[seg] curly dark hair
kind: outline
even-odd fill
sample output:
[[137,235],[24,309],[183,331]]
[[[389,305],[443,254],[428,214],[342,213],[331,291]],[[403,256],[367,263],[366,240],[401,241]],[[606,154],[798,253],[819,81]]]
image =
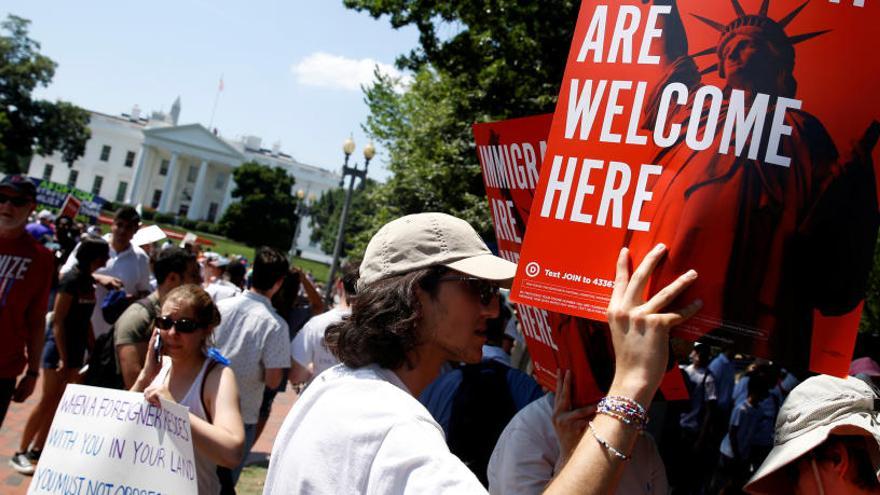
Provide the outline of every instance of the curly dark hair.
[[407,360],[407,354],[422,343],[422,337],[417,328],[421,318],[421,307],[415,290],[418,286],[432,296],[436,294],[440,278],[448,269],[436,266],[382,279],[361,290],[354,301],[351,314],[340,323],[330,326],[325,332],[325,343],[330,351],[343,363],[353,369],[376,363],[383,368],[396,369],[406,364],[413,366]]

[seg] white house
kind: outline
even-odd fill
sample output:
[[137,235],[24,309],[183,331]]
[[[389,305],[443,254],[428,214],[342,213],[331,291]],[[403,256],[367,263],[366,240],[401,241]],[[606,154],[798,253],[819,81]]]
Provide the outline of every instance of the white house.
[[[254,161],[270,166],[282,168],[296,179],[295,191],[308,201],[318,197],[324,191],[338,187],[340,175],[321,168],[301,163],[280,150],[280,143],[269,149],[262,148],[260,138],[247,136],[239,140],[224,139],[199,124],[178,125],[180,102],[178,97],[169,114],[155,112],[148,118],[142,117],[136,105],[130,114],[116,116],[90,111],[91,137],[87,143],[84,155],[69,167],[58,153],[48,156],[34,156],[30,164],[28,175],[86,190],[110,200],[153,208],[160,212],[184,216],[191,220],[218,221],[232,200],[233,170],[243,162]],[[311,229],[307,218],[302,218],[295,246],[307,258],[329,262],[331,257],[322,252],[318,244],[310,241]]]

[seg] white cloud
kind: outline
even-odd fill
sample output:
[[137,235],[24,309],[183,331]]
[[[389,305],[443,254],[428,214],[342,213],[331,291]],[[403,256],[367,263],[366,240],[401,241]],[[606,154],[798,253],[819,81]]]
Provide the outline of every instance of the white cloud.
[[369,58],[355,59],[323,52],[317,52],[307,56],[292,66],[291,70],[296,77],[296,82],[303,85],[353,91],[360,91],[361,85],[370,85],[374,80],[374,68],[378,66],[380,72],[384,75],[400,78],[403,85],[407,85],[411,77],[403,74],[393,66]]

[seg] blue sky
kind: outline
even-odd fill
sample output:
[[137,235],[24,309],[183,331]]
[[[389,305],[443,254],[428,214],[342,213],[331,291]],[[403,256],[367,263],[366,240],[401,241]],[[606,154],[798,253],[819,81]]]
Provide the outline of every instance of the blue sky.
[[[341,0],[243,1],[190,0],[134,2],[100,0],[84,2],[33,0],[5,0],[2,14],[13,13],[31,20],[30,36],[42,44],[41,51],[59,64],[53,84],[37,93],[42,98],[66,100],[88,109],[113,114],[130,111],[136,103],[143,112],[168,109],[179,94],[182,102],[181,123],[200,122],[207,126],[221,76],[225,80],[213,124],[223,136],[231,138],[247,134],[261,136],[265,148],[280,140],[283,150],[303,162],[338,171],[342,161],[341,144],[351,131],[358,147],[354,157],[362,161],[361,151],[368,140],[360,127],[368,113],[359,84],[371,80],[372,67],[378,63],[385,71],[396,72],[392,64],[397,56],[417,46],[418,32],[412,28],[393,30],[386,17],[375,21],[370,15],[344,9]],[[382,149],[371,165],[371,177],[385,179]]]

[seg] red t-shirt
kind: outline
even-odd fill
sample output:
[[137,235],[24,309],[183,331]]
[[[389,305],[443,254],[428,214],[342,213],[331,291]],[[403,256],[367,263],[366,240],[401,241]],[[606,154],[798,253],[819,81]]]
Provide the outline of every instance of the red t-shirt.
[[43,332],[50,288],[55,265],[51,252],[24,231],[17,239],[0,239],[0,378],[13,378],[19,375],[27,364],[26,345],[30,331]]

